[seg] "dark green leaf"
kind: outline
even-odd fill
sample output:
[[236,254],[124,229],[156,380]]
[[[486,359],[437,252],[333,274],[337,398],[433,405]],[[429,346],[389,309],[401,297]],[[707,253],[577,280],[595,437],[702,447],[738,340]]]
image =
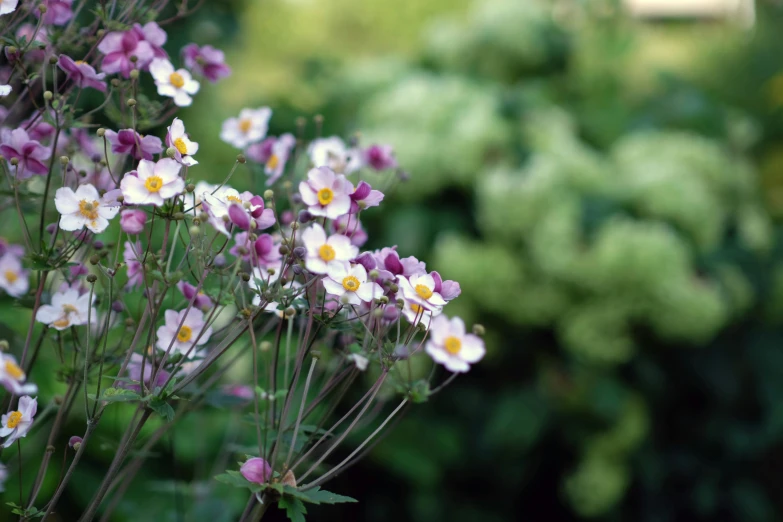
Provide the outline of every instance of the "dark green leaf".
[[308,513],[302,501],[296,498],[288,497],[283,496],[279,501],[278,504],[280,508],[285,510],[288,517],[292,522],[305,522],[305,518],[304,515]]

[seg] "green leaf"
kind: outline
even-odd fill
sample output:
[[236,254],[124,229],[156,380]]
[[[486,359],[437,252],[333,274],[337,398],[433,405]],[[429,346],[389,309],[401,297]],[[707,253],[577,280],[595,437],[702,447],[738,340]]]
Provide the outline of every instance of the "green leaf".
[[284,496],[288,495],[308,503],[321,504],[353,503],[358,501],[350,497],[339,495],[322,489],[318,486],[306,491],[302,491],[288,485],[283,485],[283,492]]
[[228,470],[226,473],[215,476],[216,480],[228,485],[241,488],[247,488],[254,492],[260,492],[263,488],[261,485],[250,482],[242,476],[240,472],[233,470]]
[[305,518],[304,516],[307,512],[305,505],[297,498],[287,497],[283,496],[279,501],[278,504],[280,508],[285,510],[288,518],[293,522],[305,522]]
[[175,414],[173,408],[165,401],[158,398],[153,398],[149,403],[149,407],[167,421],[170,422],[173,420]]
[[[141,400],[141,396],[137,393],[135,391],[123,388],[115,388],[111,387],[105,389],[98,400],[108,402],[128,402]],[[95,394],[89,394],[89,398],[95,399]]]

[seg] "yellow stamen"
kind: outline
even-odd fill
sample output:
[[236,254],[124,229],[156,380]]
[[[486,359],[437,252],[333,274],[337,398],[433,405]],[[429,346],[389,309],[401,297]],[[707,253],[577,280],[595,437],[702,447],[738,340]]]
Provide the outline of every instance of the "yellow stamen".
[[252,120],[248,119],[241,119],[238,125],[241,132],[246,134],[247,133],[251,130],[252,124]]
[[20,411],[13,411],[8,415],[7,420],[7,427],[12,429],[17,427],[22,420],[23,416]]
[[190,340],[192,336],[192,330],[190,327],[183,325],[180,329],[177,335],[177,340],[180,342],[186,342]]
[[445,339],[444,343],[444,347],[447,352],[452,355],[456,355],[460,352],[462,343],[458,337],[450,336]]
[[4,275],[6,280],[9,284],[13,284],[17,279],[18,281],[18,274],[12,270],[5,270]]
[[360,283],[358,279],[354,276],[348,276],[343,279],[342,284],[346,291],[356,292],[360,288]]
[[10,360],[5,360],[5,369],[6,373],[10,375],[14,379],[18,381],[23,380],[25,376],[24,372],[17,364]]
[[266,164],[266,168],[269,170],[275,170],[278,166],[280,161],[277,155],[273,154],[274,155],[271,155]]
[[145,180],[145,187],[149,192],[156,193],[162,188],[163,184],[162,178],[158,176],[151,176]]
[[187,146],[183,138],[177,138],[174,142],[174,146],[180,153],[184,155],[187,154]]
[[70,322],[69,318],[67,316],[65,317],[57,320],[52,323],[53,326],[57,328],[64,328],[68,326],[69,326]]
[[433,291],[428,287],[422,284],[417,284],[415,288],[416,293],[423,299],[429,299],[433,295]]
[[244,203],[243,202],[238,196],[230,195],[226,197],[227,201],[233,202],[241,205]]
[[323,188],[318,191],[317,196],[320,204],[324,206],[328,205],[332,201],[334,197],[333,191],[329,188]]
[[170,74],[169,81],[175,88],[181,88],[185,85],[185,81],[182,75],[176,72]]
[[81,200],[79,203],[79,213],[87,219],[92,221],[98,219],[98,214],[99,202],[95,201]]
[[425,309],[421,306],[417,304],[413,303],[411,303],[410,307],[412,311],[416,314],[422,313]]
[[83,60],[76,60],[74,63],[77,65],[81,65],[87,63]]
[[318,250],[319,257],[324,261],[327,262],[334,260],[336,255],[334,248],[327,244],[323,244]]
[[66,304],[62,306],[62,308],[65,314],[75,313],[79,311],[78,310],[74,305],[68,304]]

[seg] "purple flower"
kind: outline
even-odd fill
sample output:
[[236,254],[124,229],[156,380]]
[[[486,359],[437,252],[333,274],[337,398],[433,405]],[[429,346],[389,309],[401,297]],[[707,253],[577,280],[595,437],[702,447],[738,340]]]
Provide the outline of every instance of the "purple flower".
[[[17,39],[25,38],[26,42],[36,41],[45,46],[49,45],[48,30],[45,26],[40,27],[36,34],[36,26],[28,23],[20,26],[16,33]],[[46,55],[46,51],[42,49],[37,49],[36,45],[31,45],[25,53],[25,58],[32,60],[39,61],[43,60]],[[7,57],[9,57],[9,61],[13,61],[9,55],[8,46],[5,51]]]
[[271,136],[258,143],[253,144],[248,147],[245,153],[247,158],[258,163],[264,164],[265,169],[265,173],[269,176],[266,183],[267,186],[271,185],[281,177],[283,173],[291,152],[296,144],[296,139],[291,133],[286,133],[277,138]]
[[135,209],[128,209],[121,212],[120,224],[122,231],[131,234],[138,234],[142,232],[147,219],[146,213],[144,211]]
[[394,155],[391,145],[372,145],[362,151],[364,163],[375,170],[380,171],[395,168],[399,165]]
[[81,88],[88,87],[94,88],[102,92],[106,92],[107,88],[103,79],[106,73],[96,73],[95,69],[90,65],[83,61],[76,61],[65,55],[60,55],[58,62],[59,67],[68,74],[77,86]]
[[127,268],[127,273],[128,279],[125,289],[131,289],[142,284],[144,280],[144,274],[141,260],[144,255],[144,250],[140,241],[133,243],[126,241],[123,255]]
[[[72,18],[73,14],[71,7],[73,0],[43,0],[41,3],[47,7],[44,17],[44,23],[51,25],[63,25],[69,21]],[[34,13],[36,17],[40,18],[41,14],[39,10],[35,8]]]
[[253,398],[254,394],[253,390],[250,386],[235,384],[228,384],[224,385],[222,389],[225,394],[241,399],[245,400],[249,400]]
[[185,46],[182,51],[185,66],[190,69],[195,73],[203,76],[211,82],[215,82],[230,75],[231,71],[230,67],[225,64],[225,58],[223,52],[208,45],[199,48],[197,44],[192,43]]
[[379,272],[379,279],[392,279],[399,275],[407,277],[426,274],[425,264],[412,256],[400,259],[395,247],[387,247],[373,253],[376,263],[376,268]]
[[204,311],[211,309],[213,306],[212,300],[202,292],[196,292],[196,287],[184,281],[180,281],[177,285],[177,287],[183,295],[189,302],[193,300],[193,306]]
[[112,145],[112,152],[119,154],[131,154],[133,158],[139,160],[143,159],[148,160],[152,160],[154,154],[160,154],[162,151],[162,143],[160,139],[154,136],[142,136],[132,129],[125,129],[118,132],[107,130],[104,135]]
[[24,247],[20,245],[13,244],[9,244],[5,238],[0,238],[0,257],[10,254],[19,258],[24,257],[25,253]]
[[359,212],[360,210],[371,207],[378,206],[385,196],[381,191],[376,190],[372,190],[372,187],[364,181],[360,181],[355,190],[350,196],[351,200],[351,208],[349,213],[354,214]]
[[[98,46],[98,50],[105,55],[101,64],[102,71],[109,74],[120,72],[124,77],[128,78],[131,70],[137,67],[141,70],[148,65],[155,56],[155,52],[151,44],[143,39],[143,33],[134,29],[122,32],[111,32],[105,35]],[[132,55],[138,59],[135,65],[131,60]]]
[[[152,361],[148,359],[146,362],[143,362],[143,356],[134,352],[131,357],[130,361],[127,367],[128,376],[132,381],[142,382],[142,366],[144,366],[143,375],[143,381],[148,388],[162,387],[166,383],[169,378],[170,374],[162,369],[157,374],[156,382],[152,386],[151,382],[152,374],[154,369]],[[120,386],[137,392],[141,392],[140,384],[133,384],[122,382]]]
[[255,261],[259,266],[264,267],[274,266],[279,264],[281,257],[278,244],[276,244],[272,236],[268,234],[261,234],[253,244],[255,252]]
[[33,122],[32,117],[22,123],[20,126],[26,128],[26,131],[31,139],[36,141],[43,142],[49,140],[55,134],[55,127],[39,118]]
[[262,458],[254,457],[246,461],[240,468],[240,472],[244,478],[253,483],[260,484],[266,483],[272,475],[272,469],[269,463]]
[[360,247],[368,240],[368,236],[361,223],[355,215],[348,214],[339,217],[332,222],[332,230],[337,233],[342,234],[350,238],[353,245]]
[[450,301],[461,295],[461,288],[458,282],[451,280],[443,281],[440,275],[436,270],[429,273],[433,278],[435,283],[434,288],[434,292],[440,293],[445,301]]
[[16,159],[19,161],[18,168],[18,179],[29,179],[33,174],[44,175],[48,174],[48,167],[44,163],[50,156],[50,151],[39,142],[31,139],[28,134],[24,129],[20,128],[12,131],[8,129],[3,129],[2,134],[2,145],[0,145],[0,153],[7,160]]
[[264,164],[269,160],[272,155],[272,151],[277,138],[273,136],[269,136],[260,142],[250,145],[245,152],[245,156],[250,160],[259,163]]
[[152,49],[154,58],[163,58],[168,59],[168,55],[163,48],[163,46],[167,40],[167,34],[156,22],[149,22],[142,26],[139,23],[135,24],[132,30],[138,35],[140,39],[146,41]]

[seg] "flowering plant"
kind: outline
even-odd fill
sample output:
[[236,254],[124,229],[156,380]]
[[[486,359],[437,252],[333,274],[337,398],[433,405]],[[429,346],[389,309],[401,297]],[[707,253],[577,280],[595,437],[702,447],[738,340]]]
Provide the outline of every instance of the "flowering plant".
[[[222,52],[209,46],[186,45],[179,59],[169,57],[160,2],[100,2],[83,38],[74,21],[86,2],[49,1],[36,5],[2,1],[6,61],[0,168],[10,191],[3,211],[17,221],[24,245],[0,244],[0,288],[10,296],[33,303],[24,343],[0,352],[0,382],[6,390],[0,434],[4,447],[19,453],[18,464],[4,455],[0,477],[15,476],[11,468],[35,465],[32,456],[22,460],[23,438],[37,430],[49,432],[31,491],[12,510],[26,520],[54,513],[83,456],[100,434],[102,417],[108,408],[125,408],[132,413],[114,457],[78,520],[107,520],[157,442],[183,418],[218,404],[247,411],[240,431],[253,443],[242,463],[215,478],[248,491],[248,501],[238,520],[257,520],[275,502],[294,520],[303,520],[307,504],[353,501],[321,489],[325,482],[361,458],[409,404],[426,400],[484,356],[480,325],[470,333],[461,319],[442,315],[444,307],[461,293],[458,282],[445,280],[414,257],[402,257],[394,247],[362,252],[368,237],[359,218],[382,200],[398,176],[392,147],[320,136],[320,118],[314,139],[308,141],[304,119],[294,132],[268,137],[271,108],[244,109],[214,134],[241,151],[222,182],[214,185],[199,178],[197,153],[210,148],[209,136],[191,136],[175,110],[198,102],[202,79],[215,83],[231,75]],[[35,364],[50,345],[61,364],[62,397],[37,397],[37,382],[54,380]],[[64,450],[64,467],[50,498],[42,498],[43,482],[52,474],[52,452]],[[367,432],[366,437],[341,461],[327,464],[349,435]],[[85,413],[86,429],[80,434],[61,433],[67,419]],[[433,389],[437,365],[451,374]],[[101,94],[96,105],[81,97],[89,89]],[[160,427],[149,436],[139,436],[150,421]],[[186,1],[174,18],[188,14]],[[430,357],[432,370],[419,362]]]

